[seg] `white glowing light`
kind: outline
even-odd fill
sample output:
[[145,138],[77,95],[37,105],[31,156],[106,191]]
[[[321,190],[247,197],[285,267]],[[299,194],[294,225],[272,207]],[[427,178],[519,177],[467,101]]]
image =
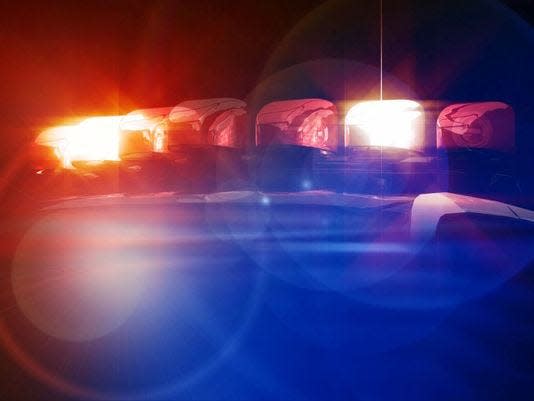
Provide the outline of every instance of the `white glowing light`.
[[72,161],[91,161],[114,160],[119,160],[118,147],[119,149],[119,124],[122,116],[107,116],[105,117],[95,117],[86,119],[79,124],[73,134],[68,138],[67,156]]
[[54,148],[55,154],[62,163],[63,167],[68,168],[72,168],[72,161],[96,161],[119,160],[119,123],[122,117],[120,116],[107,116],[105,117],[96,117],[88,118],[76,125],[55,126],[45,130],[39,135],[35,141],[37,144]]
[[347,132],[346,145],[351,146],[366,146],[389,147],[409,149],[422,140],[422,133],[424,113],[421,105],[415,101],[398,99],[394,100],[363,101],[353,106],[346,115],[345,121]]

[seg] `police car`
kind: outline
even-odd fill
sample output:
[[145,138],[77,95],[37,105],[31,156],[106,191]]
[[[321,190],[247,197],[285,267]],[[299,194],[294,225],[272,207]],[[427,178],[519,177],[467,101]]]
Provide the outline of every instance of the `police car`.
[[[305,399],[380,398],[438,398],[443,386],[462,383],[449,368],[464,352],[473,364],[483,355],[477,334],[469,338],[454,336],[460,310],[463,322],[481,319],[473,328],[500,339],[502,323],[484,298],[534,262],[534,211],[514,203],[514,114],[511,106],[497,101],[455,104],[399,99],[340,102],[330,99],[281,99],[253,109],[237,98],[186,100],[173,107],[137,110],[123,116],[90,118],[69,126],[56,126],[43,131],[32,146],[32,172],[18,188],[33,197],[4,220],[4,236],[11,249],[9,268],[3,275],[4,307],[11,311],[1,316],[0,338],[14,359],[31,375],[62,395],[77,398]],[[493,363],[495,376],[507,374],[502,364]]]

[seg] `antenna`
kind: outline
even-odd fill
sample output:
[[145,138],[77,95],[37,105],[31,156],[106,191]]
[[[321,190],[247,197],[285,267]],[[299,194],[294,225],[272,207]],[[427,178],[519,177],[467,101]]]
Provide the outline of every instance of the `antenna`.
[[379,0],[379,14],[380,40],[380,93],[380,100],[383,100],[383,0]]
[[[380,101],[383,101],[383,0],[379,0],[379,25],[380,33],[379,37],[380,43]],[[383,148],[384,147],[380,146],[380,165],[381,179],[383,176]],[[385,188],[381,187],[381,194],[383,199],[384,193],[384,189]],[[380,208],[380,212],[381,218],[383,217],[382,212],[383,208]],[[383,233],[383,231],[380,232]]]

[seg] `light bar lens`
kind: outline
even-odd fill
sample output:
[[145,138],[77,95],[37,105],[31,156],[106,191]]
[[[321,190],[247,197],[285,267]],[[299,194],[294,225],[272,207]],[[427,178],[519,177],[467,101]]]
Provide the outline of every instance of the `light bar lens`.
[[119,156],[122,159],[133,159],[149,157],[153,152],[162,152],[165,150],[158,135],[160,135],[168,115],[172,108],[170,107],[159,107],[161,108],[143,109],[133,111],[123,117],[120,123]]
[[410,100],[398,99],[394,100],[365,101],[356,104],[349,110],[345,118],[346,132],[346,146],[359,146],[386,147],[410,149],[423,141],[424,119],[423,107],[417,102]]
[[156,138],[157,148],[168,146],[170,152],[184,145],[201,146],[215,146],[231,148],[242,148],[246,142],[246,126],[247,118],[246,103],[242,100],[230,98],[215,98],[211,99],[201,99],[185,101],[174,107],[168,116],[168,121],[164,130],[164,139],[159,134]]
[[301,99],[278,101],[269,103],[260,110],[256,118],[256,145],[260,146],[283,145],[290,145],[307,147],[331,151],[337,150],[338,142],[338,115],[336,106],[328,100],[308,98],[309,99]]
[[436,140],[438,149],[489,149],[503,151],[512,151],[515,146],[515,116],[512,107],[502,102],[479,102],[477,103],[470,103],[452,104],[442,110],[438,118],[436,129],[437,136]]

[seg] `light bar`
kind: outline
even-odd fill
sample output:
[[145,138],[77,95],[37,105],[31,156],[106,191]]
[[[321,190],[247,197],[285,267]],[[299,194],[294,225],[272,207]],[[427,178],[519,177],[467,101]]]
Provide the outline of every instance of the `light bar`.
[[336,107],[332,102],[322,99],[300,99],[271,102],[263,107],[258,114],[256,120],[256,142],[258,146],[281,145],[293,145],[336,151],[338,144],[338,116]]
[[504,151],[513,150],[515,145],[515,118],[513,110],[509,105],[501,102],[480,102],[474,103],[451,104],[440,113],[437,122],[437,147],[444,149],[460,149],[464,148],[483,149],[490,149]]
[[394,100],[388,100],[366,101],[358,103],[348,110],[345,120],[345,145],[349,147],[367,146],[372,147],[384,147],[410,149],[418,146],[424,139],[424,114],[422,106],[418,102],[411,100],[398,99]]

